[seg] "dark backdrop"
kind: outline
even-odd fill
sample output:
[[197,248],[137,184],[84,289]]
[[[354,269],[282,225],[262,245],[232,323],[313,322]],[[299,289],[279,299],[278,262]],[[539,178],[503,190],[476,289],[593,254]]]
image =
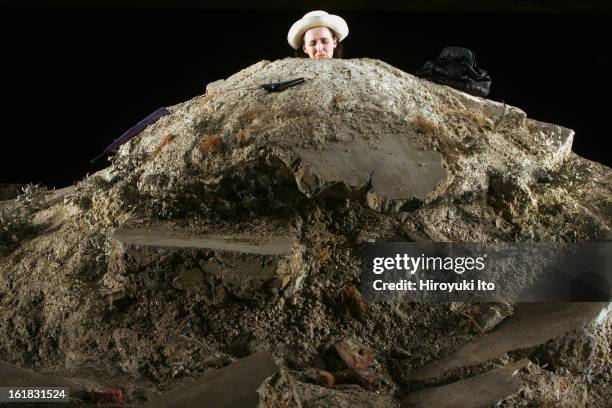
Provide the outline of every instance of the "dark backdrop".
[[[160,106],[169,106],[203,93],[206,83],[228,76],[262,59],[274,60],[292,54],[285,37],[288,29],[306,10],[210,10],[191,8],[146,8],[6,7],[0,7],[1,118],[0,183],[40,182],[58,187],[70,184],[107,165],[105,158],[92,165],[88,162],[125,130]],[[446,45],[465,46],[475,51],[479,65],[488,71],[494,80],[490,98],[520,107],[533,119],[556,123],[575,130],[574,151],[586,158],[612,165],[607,143],[611,111],[609,78],[612,30],[607,15],[560,13],[535,14],[498,12],[456,13],[329,9],[347,19],[351,32],[345,43],[345,57],[377,57],[411,74]]]

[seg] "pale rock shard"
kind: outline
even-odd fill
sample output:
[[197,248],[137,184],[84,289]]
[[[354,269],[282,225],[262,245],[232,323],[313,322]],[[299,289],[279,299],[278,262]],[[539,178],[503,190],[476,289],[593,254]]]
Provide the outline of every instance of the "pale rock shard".
[[83,386],[67,379],[60,377],[38,373],[7,363],[0,361],[0,387],[34,387],[38,388],[47,387],[55,387],[68,388],[70,396],[75,396],[83,391]]
[[408,379],[416,381],[425,381],[438,378],[454,369],[472,367],[500,357],[514,350],[531,348],[545,343],[550,340],[590,325],[599,326],[609,318],[612,311],[612,304],[604,302],[577,302],[575,303],[522,303],[517,305],[513,316],[502,323],[493,331],[484,335],[469,343],[454,353],[447,357],[427,365],[413,375]]
[[402,400],[402,408],[446,408],[450,407],[475,408],[494,406],[500,402],[518,392],[521,387],[522,383],[516,376],[517,371],[529,365],[529,360],[524,359],[504,367],[498,368],[476,376],[438,387],[428,388],[411,393]]
[[191,384],[172,390],[148,402],[145,406],[149,408],[196,407],[224,408],[245,407],[268,408],[283,408],[288,407],[301,408],[301,404],[292,378],[288,375],[276,361],[272,354],[265,352],[251,355],[223,368],[214,371],[197,380]]
[[265,297],[269,290],[281,290],[287,295],[295,293],[300,287],[307,271],[302,259],[303,247],[296,242],[295,237],[289,235],[271,236],[264,239],[255,239],[248,234],[198,234],[157,225],[143,228],[124,228],[115,230],[112,236],[113,240],[112,261],[107,281],[116,282],[125,282],[125,275],[156,265],[163,265],[165,254],[173,251],[202,252],[206,254],[205,260],[198,261],[199,270],[188,269],[176,271],[175,285],[193,289],[201,285],[197,280],[207,273],[211,273],[220,279],[227,290],[235,296],[248,299]]
[[220,79],[218,80],[207,84],[206,89],[206,93],[207,95],[215,93],[220,92],[222,91],[226,84],[225,80],[224,79]]

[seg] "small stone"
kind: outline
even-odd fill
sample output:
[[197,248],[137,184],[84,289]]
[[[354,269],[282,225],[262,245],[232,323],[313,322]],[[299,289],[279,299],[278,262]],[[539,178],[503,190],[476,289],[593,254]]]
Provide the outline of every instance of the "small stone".
[[399,359],[406,359],[410,357],[411,357],[411,353],[403,348],[399,347],[396,347],[394,351],[393,357]]
[[225,87],[225,80],[221,79],[218,80],[207,84],[206,89],[206,94],[209,94],[219,92]]
[[226,291],[224,287],[220,286],[216,288],[215,291],[214,297],[217,302],[221,302],[225,299],[226,295]]
[[500,304],[490,304],[483,306],[483,310],[475,318],[476,322],[482,330],[486,333],[492,330],[501,323],[501,322],[512,314],[512,307],[508,305]]
[[372,365],[375,359],[373,351],[365,346],[358,343],[347,340],[334,344],[335,349],[342,360],[349,368],[358,369],[366,368]]

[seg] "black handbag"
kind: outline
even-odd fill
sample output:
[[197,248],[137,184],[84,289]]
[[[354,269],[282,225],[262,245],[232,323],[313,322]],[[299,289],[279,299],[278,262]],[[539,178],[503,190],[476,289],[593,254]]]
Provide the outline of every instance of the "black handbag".
[[487,72],[477,66],[474,54],[471,50],[460,47],[445,47],[435,61],[427,61],[421,69],[417,71],[416,75],[420,77],[440,84],[447,85],[473,95],[483,97],[488,95],[490,91],[491,79]]

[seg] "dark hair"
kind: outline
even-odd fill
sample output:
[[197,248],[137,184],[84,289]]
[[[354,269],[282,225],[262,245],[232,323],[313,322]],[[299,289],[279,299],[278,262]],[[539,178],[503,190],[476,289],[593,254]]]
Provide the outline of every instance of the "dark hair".
[[[343,54],[343,47],[342,42],[338,41],[338,36],[335,31],[328,27],[327,27],[331,33],[333,38],[336,39],[337,43],[336,47],[334,49],[333,54],[333,58],[342,58]],[[294,56],[298,58],[309,58],[308,54],[304,52],[303,48],[304,44],[303,35],[302,39],[298,48],[294,51]]]

